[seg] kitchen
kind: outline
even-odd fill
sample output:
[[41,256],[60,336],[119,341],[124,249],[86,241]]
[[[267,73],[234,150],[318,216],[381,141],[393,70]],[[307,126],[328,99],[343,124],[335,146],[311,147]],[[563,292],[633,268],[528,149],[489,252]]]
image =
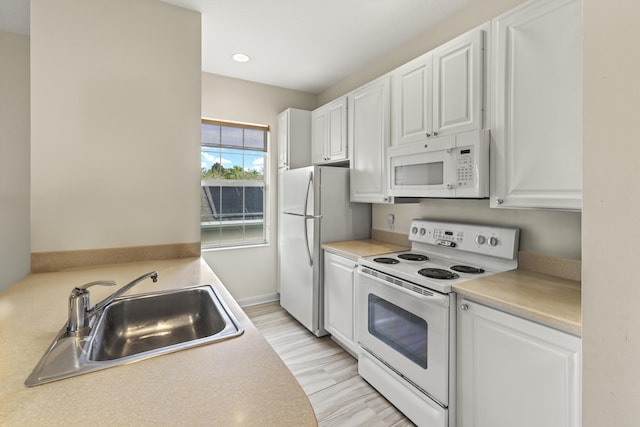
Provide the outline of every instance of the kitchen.
[[[622,276],[623,269],[633,264],[638,230],[631,222],[638,207],[633,197],[638,183],[635,146],[626,142],[633,139],[631,115],[638,111],[637,98],[627,95],[637,93],[637,85],[632,84],[638,59],[633,53],[634,16],[639,12],[634,4],[607,6],[595,1],[585,1],[584,78],[584,215],[558,212],[491,210],[480,202],[431,201],[413,205],[384,205],[373,208],[373,229],[387,230],[387,213],[395,213],[397,232],[408,231],[409,219],[433,213],[459,220],[469,220],[469,212],[488,221],[500,215],[500,220],[533,231],[533,237],[524,238],[521,250],[583,261],[583,338],[584,350],[583,391],[583,425],[633,425],[637,416],[637,338],[638,328],[631,327],[637,318],[632,303],[637,288]],[[167,182],[143,179],[126,197],[117,195],[124,184],[136,179],[146,168],[167,171],[176,164],[163,158],[149,166],[145,150],[128,150],[125,145],[99,147],[105,163],[97,165],[103,173],[121,159],[122,163],[113,183],[96,180],[114,199],[107,205],[100,198],[72,199],[78,193],[86,197],[91,194],[89,188],[68,186],[63,176],[55,178],[46,159],[55,154],[48,151],[42,135],[32,128],[32,169],[42,171],[42,176],[31,177],[32,207],[47,208],[47,217],[34,216],[30,227],[33,251],[64,251],[87,247],[92,249],[173,243],[190,243],[198,240],[197,224],[185,231],[163,230],[153,223],[140,227],[147,218],[162,223],[184,220],[154,192],[146,193],[149,188],[170,184],[174,176],[166,176]],[[290,106],[312,109],[369,80],[401,62],[390,55],[316,97],[209,74],[202,74],[202,115],[275,125],[276,114]],[[246,250],[246,255],[259,263],[254,270],[238,272],[236,255],[231,252],[202,255],[238,300],[275,292],[275,252],[274,248]],[[54,89],[59,80],[67,82],[64,71],[88,66],[84,58],[60,58],[61,75],[49,76],[55,69],[38,69],[39,56],[58,51],[59,46],[49,46],[45,44],[32,51],[32,78],[39,85],[32,88],[32,102],[43,102],[34,112],[43,115],[56,113],[56,109],[76,114],[79,106],[67,106],[70,96],[54,92],[48,100],[45,91]],[[483,4],[474,4],[416,42],[420,46],[407,46],[407,60],[514,6],[513,2]],[[108,211],[114,206],[120,209],[129,208],[137,223],[117,237],[96,234],[84,218],[107,224],[112,220]],[[77,150],[75,157],[55,166],[55,170],[74,170],[79,160],[94,161],[89,152],[82,152],[81,136],[62,150]],[[43,204],[52,189],[69,209]],[[109,124],[97,120],[106,116],[95,104],[94,121],[88,131]],[[5,225],[9,235],[25,221],[23,214]],[[164,111],[152,111],[144,120],[173,116]],[[44,10],[36,19],[54,19],[56,11]],[[83,215],[68,219],[64,216],[75,209]],[[101,98],[127,95],[121,91],[115,94],[100,93]],[[9,152],[22,156],[22,148],[12,146]],[[242,283],[259,283],[263,288],[246,288]],[[185,197],[177,188],[172,195],[179,201]],[[184,203],[197,203],[197,195],[193,194]],[[200,98],[200,90],[191,87],[192,96]],[[253,277],[272,277],[272,281],[256,281]],[[227,102],[216,102],[211,92]],[[624,191],[617,190],[619,182],[624,182]],[[194,218],[186,218],[184,224],[193,224]],[[621,235],[632,242],[619,243]],[[120,136],[110,133],[103,141]],[[245,103],[237,93],[247,93]],[[186,181],[198,181],[196,175]],[[18,186],[29,181],[28,175]],[[198,67],[190,73],[200,73]]]

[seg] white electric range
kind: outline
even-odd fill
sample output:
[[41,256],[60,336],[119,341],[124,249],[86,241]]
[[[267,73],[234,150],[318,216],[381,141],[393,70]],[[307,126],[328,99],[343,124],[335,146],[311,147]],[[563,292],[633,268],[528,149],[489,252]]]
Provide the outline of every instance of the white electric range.
[[411,251],[359,258],[356,279],[356,324],[359,347],[359,374],[418,425],[445,427],[455,427],[455,340],[456,297],[452,290],[453,285],[469,280],[517,268],[517,254],[519,239],[519,229],[511,228],[427,220],[413,220],[408,238],[412,241]]

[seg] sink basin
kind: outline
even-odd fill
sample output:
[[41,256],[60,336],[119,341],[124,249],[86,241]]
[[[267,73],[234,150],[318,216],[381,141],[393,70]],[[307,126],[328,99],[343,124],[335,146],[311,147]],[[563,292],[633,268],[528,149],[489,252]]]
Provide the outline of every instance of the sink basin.
[[117,298],[91,321],[89,334],[79,336],[67,334],[65,325],[25,383],[28,387],[140,360],[231,338],[241,335],[245,331],[215,289],[210,284],[193,287]]
[[225,310],[220,308],[211,296],[211,288],[194,288],[175,292],[132,297],[127,299],[116,301],[108,306],[98,321],[88,356],[90,360],[102,361],[118,359],[163,348],[169,349],[187,342],[197,343],[201,340],[209,341],[210,337],[222,338],[236,333],[238,329]]

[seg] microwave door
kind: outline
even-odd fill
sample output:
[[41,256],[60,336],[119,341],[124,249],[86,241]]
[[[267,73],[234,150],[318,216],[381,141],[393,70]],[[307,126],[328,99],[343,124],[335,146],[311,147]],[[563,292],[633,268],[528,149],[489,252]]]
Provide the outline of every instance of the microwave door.
[[392,185],[394,196],[409,196],[450,197],[454,194],[455,183],[455,174],[453,158],[453,150],[439,150],[392,158]]

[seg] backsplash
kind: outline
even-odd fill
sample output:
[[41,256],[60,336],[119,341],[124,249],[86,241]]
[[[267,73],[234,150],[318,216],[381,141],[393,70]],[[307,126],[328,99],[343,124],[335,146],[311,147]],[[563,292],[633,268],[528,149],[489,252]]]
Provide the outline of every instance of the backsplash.
[[72,268],[141,261],[199,257],[201,253],[201,247],[200,242],[142,246],[71,251],[37,252],[31,253],[31,273],[54,272]]
[[[423,199],[420,203],[388,205],[374,204],[372,210],[372,225],[374,237],[381,232],[393,232],[393,234],[384,234],[385,240],[397,243],[393,238],[395,234],[408,235],[410,222],[413,218],[421,218],[515,227],[521,228],[519,251],[581,261],[581,212],[538,210],[490,209],[488,200]],[[393,230],[389,230],[387,218],[391,212],[395,217],[395,225]]]

